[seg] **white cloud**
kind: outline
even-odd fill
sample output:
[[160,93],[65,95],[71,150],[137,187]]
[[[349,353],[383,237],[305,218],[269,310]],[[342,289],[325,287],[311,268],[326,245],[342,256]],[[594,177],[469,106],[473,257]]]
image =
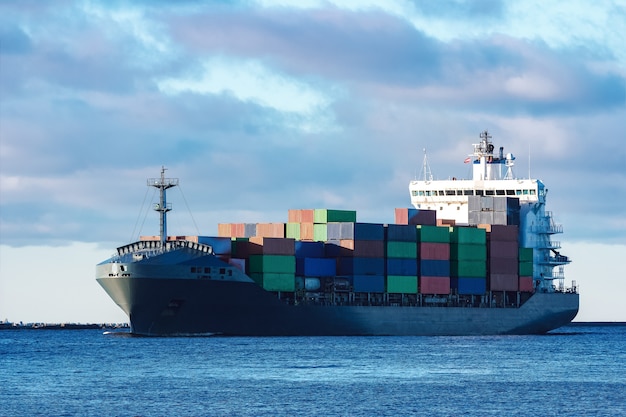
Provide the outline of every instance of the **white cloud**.
[[333,116],[330,109],[332,97],[305,81],[271,69],[254,59],[243,60],[221,57],[214,57],[204,61],[199,71],[192,75],[157,80],[158,89],[165,94],[174,95],[188,92],[200,94],[229,94],[242,102],[249,102],[284,113],[285,123],[308,132],[332,129]]

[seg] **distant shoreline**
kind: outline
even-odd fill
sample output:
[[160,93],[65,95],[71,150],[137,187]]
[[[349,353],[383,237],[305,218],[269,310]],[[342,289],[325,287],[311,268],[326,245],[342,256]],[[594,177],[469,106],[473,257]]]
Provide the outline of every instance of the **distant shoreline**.
[[98,329],[129,329],[130,327],[128,323],[18,323],[2,322],[0,325],[0,330],[75,330]]

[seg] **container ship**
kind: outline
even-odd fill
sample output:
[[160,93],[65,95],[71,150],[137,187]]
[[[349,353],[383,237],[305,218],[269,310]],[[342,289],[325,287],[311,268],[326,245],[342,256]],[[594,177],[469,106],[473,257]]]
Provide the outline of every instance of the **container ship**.
[[171,209],[165,191],[178,185],[178,178],[166,178],[164,168],[158,178],[148,179],[147,186],[159,189],[159,201],[154,208],[160,216],[160,233],[120,247],[114,255],[96,266],[96,280],[129,317],[131,334],[151,336],[206,335],[282,336],[317,335],[468,335],[543,334],[569,323],[578,313],[579,297],[575,282],[565,288],[563,269],[571,260],[560,252],[560,244],[551,238],[563,230],[545,208],[547,189],[539,179],[516,179],[513,174],[514,155],[495,150],[487,130],[464,161],[471,165],[472,179],[433,180],[425,154],[423,179],[409,181],[410,207],[395,209],[393,224],[358,222],[356,211],[327,209],[288,209],[285,223],[219,223],[217,236],[167,236],[167,214]]

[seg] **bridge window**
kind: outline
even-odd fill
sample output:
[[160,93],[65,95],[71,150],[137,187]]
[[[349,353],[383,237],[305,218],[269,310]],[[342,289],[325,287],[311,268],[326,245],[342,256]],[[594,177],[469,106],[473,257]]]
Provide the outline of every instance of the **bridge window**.
[[515,195],[515,190],[507,189],[506,191],[506,195]]
[[456,193],[456,195],[460,195],[459,196],[463,195],[463,190],[457,190]]
[[474,195],[474,194],[473,190],[464,190],[464,193],[462,194],[467,195]]
[[529,191],[530,190],[524,189],[523,191],[523,195],[528,195]]
[[496,195],[502,196],[505,195],[505,191],[503,190],[496,190]]
[[477,196],[483,196],[484,192],[483,190],[475,190]]
[[427,190],[426,192],[425,190],[425,195],[427,196],[431,196],[431,191]]
[[190,268],[191,272],[192,273],[196,273],[197,271],[196,272],[196,267],[192,267]]
[[536,195],[536,191],[535,189],[531,189],[530,191],[530,195]]
[[205,267],[204,270],[205,273],[211,273],[211,268],[209,267]]
[[451,195],[455,195],[455,193],[456,195],[455,190],[446,190],[446,195],[451,196]]
[[226,269],[224,268],[219,268],[219,273],[220,275],[224,275],[226,273]]
[[419,192],[419,196],[424,196],[425,195],[425,191],[421,190]]
[[485,190],[485,195],[489,196],[493,196],[495,194],[494,191],[495,190]]
[[515,191],[516,195],[522,195],[522,191],[521,190],[517,190]]

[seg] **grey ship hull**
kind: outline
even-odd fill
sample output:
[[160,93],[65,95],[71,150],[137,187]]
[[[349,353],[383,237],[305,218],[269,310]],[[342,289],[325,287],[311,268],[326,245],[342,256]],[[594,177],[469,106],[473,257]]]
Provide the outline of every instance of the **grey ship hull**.
[[129,317],[132,334],[158,336],[212,334],[256,336],[319,335],[488,335],[511,334],[542,334],[567,324],[577,315],[580,297],[574,293],[536,293],[519,308],[430,307],[384,306],[341,306],[287,305],[252,282],[241,282],[171,278],[101,277],[96,280]]

